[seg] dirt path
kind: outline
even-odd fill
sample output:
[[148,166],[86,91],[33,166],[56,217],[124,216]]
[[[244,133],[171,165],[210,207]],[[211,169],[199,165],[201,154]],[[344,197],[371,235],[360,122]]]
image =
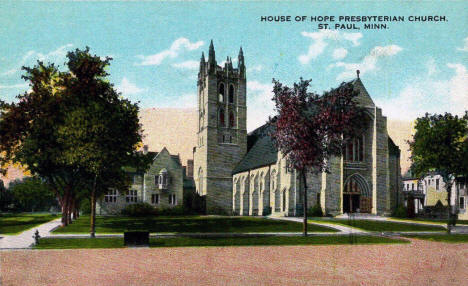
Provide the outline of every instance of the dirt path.
[[256,247],[162,248],[71,250],[21,250],[0,252],[1,280],[0,285],[157,285],[465,285],[468,280],[468,244],[449,244],[412,240],[412,244],[395,245],[300,246]]

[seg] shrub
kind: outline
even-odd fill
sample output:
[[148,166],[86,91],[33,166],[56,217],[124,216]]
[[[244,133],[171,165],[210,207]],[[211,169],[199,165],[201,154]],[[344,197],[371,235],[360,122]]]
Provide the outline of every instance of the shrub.
[[323,212],[321,206],[318,204],[316,204],[308,209],[308,216],[315,217],[321,217],[323,216]]
[[147,203],[134,203],[136,204],[131,204],[126,206],[122,211],[122,214],[125,215],[135,217],[145,216],[154,215],[156,214],[156,209],[151,205]]
[[154,213],[155,215],[164,216],[174,216],[187,214],[186,213],[183,207],[184,206],[175,206],[177,207],[161,209],[156,209]]
[[83,199],[80,203],[80,210],[82,214],[89,214],[91,213],[91,209],[90,200],[86,198],[87,199]]
[[408,216],[408,212],[407,208],[403,206],[400,206],[393,210],[392,217],[401,218],[407,218]]

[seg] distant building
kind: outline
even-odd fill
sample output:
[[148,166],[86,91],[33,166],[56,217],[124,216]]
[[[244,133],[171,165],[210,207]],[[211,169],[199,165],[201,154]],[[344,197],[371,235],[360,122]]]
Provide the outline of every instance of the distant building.
[[[111,190],[97,201],[97,214],[119,214],[127,205],[142,202],[149,203],[158,209],[171,208],[183,205],[184,197],[184,186],[190,189],[192,178],[185,175],[186,167],[183,167],[180,161],[179,155],[171,155],[167,149],[163,148],[160,152],[149,152],[153,157],[153,161],[150,165],[147,170],[138,170],[135,168],[127,168],[127,173],[131,182],[129,190],[125,192],[117,190]],[[187,169],[193,169],[193,163],[190,159]]]

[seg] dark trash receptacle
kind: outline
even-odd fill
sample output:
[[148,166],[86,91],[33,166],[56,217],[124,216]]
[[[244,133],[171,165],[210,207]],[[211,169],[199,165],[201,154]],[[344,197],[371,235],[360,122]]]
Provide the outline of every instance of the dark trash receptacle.
[[149,231],[126,231],[128,232],[124,232],[124,245],[127,246],[149,246]]

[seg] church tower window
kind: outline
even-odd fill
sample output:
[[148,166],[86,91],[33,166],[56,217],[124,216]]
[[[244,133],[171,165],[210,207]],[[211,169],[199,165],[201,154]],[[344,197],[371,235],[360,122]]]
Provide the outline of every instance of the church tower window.
[[234,86],[231,84],[229,87],[229,94],[228,92],[229,98],[229,103],[234,103]]
[[223,83],[222,82],[219,86],[219,102],[224,102],[225,92],[225,88]]
[[235,127],[235,121],[233,112],[231,111],[229,115],[229,127]]
[[225,125],[225,117],[224,110],[221,108],[219,111],[219,125],[220,127],[224,127]]

